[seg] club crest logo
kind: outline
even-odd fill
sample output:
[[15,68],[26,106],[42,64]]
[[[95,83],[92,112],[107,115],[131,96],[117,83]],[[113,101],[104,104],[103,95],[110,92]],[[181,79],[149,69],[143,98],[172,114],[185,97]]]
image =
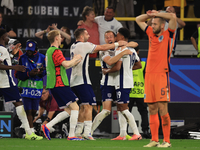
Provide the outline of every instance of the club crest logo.
[[28,44],[29,47],[33,47],[33,44],[31,43]]
[[112,95],[113,94],[109,93],[107,95],[110,99]]
[[165,36],[161,35],[158,40],[160,41],[158,42],[163,42],[161,41],[165,38],[163,37]]
[[111,27],[112,31],[114,28],[113,24]]

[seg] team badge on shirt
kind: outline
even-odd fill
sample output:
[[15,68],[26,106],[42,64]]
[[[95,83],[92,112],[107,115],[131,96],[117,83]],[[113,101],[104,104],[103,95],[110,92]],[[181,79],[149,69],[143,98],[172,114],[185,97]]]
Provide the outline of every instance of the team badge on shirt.
[[0,57],[3,56],[3,53],[0,52]]
[[163,42],[161,41],[165,38],[163,37],[165,36],[161,35],[158,40],[160,41],[158,42]]
[[109,93],[107,95],[110,99],[112,95],[113,94]]
[[112,31],[114,28],[113,24],[111,27]]

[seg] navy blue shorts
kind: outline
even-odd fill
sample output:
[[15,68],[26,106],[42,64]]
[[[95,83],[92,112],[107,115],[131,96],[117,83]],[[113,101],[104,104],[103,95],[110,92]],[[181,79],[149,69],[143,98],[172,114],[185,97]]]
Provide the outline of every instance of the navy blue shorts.
[[56,101],[60,109],[63,109],[70,105],[72,103],[76,101],[78,101],[78,99],[75,94],[74,94],[69,86],[66,86],[62,87],[56,87],[52,89],[50,89],[52,94]]
[[87,104],[92,105],[96,105],[96,98],[91,85],[85,84],[81,84],[83,85],[80,85],[72,87],[73,92],[75,93],[81,102],[82,105],[86,105]]
[[116,101],[117,100],[116,95],[116,93],[115,86],[102,86],[101,84],[100,88],[102,97],[102,102],[107,101]]
[[25,111],[26,110],[38,110],[38,106],[39,106],[40,99],[31,98],[25,97],[24,97],[22,99]]
[[128,89],[130,88],[126,89],[118,89],[116,90],[117,100],[116,102],[119,104],[124,104],[129,103],[129,96],[131,89],[132,88]]
[[0,95],[3,95],[5,100],[5,102],[17,102],[22,101],[22,99],[19,93],[19,91],[17,87],[15,86],[13,86],[9,88],[0,88]]

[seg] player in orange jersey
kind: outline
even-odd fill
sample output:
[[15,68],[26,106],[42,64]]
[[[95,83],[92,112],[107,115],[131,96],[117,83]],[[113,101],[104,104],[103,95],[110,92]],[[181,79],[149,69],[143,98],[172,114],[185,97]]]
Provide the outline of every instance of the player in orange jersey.
[[[170,101],[169,94],[169,82],[168,78],[170,54],[172,50],[173,46],[174,34],[176,27],[176,18],[175,14],[171,13],[160,13],[154,10],[150,10],[145,14],[143,14],[137,17],[136,20],[137,23],[143,31],[145,31],[148,36],[149,40],[149,48],[147,62],[145,78],[145,92],[146,96],[145,101],[148,105],[150,113],[150,126],[152,137],[150,143],[143,147],[171,147],[170,138],[170,121],[171,123],[170,117],[168,113],[168,102]],[[163,142],[160,146],[158,136],[159,124],[160,124],[158,116],[158,111],[160,115],[162,122],[162,127],[164,138]],[[152,18],[152,25],[148,26],[145,22],[148,18]],[[164,31],[165,20],[169,20],[168,30]]]

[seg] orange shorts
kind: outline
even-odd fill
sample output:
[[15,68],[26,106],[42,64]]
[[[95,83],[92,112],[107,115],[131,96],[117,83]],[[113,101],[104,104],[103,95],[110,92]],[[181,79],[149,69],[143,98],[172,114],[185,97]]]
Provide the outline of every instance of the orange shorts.
[[145,76],[145,93],[144,102],[147,103],[154,103],[160,101],[170,101],[170,92],[169,81],[169,74],[167,73],[146,73]]

